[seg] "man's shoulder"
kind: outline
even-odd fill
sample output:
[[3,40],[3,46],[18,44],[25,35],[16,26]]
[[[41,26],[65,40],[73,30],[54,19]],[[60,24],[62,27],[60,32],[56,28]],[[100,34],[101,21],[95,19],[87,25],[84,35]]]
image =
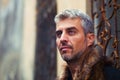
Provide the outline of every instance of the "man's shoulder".
[[116,69],[115,67],[111,66],[105,66],[103,70],[104,70],[104,73],[106,80],[120,80],[120,69]]

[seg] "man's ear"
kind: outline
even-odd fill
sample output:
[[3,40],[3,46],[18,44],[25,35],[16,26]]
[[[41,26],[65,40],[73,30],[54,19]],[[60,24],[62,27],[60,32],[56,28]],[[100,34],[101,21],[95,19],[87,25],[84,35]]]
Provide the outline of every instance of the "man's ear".
[[87,36],[87,46],[89,46],[93,45],[95,40],[95,36],[94,33],[88,33]]

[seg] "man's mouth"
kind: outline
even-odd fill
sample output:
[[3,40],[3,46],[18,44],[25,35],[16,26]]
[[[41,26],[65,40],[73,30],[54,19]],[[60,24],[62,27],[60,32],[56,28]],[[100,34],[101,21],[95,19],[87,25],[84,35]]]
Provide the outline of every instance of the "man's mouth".
[[61,48],[60,46],[60,51],[63,52],[65,52],[73,48],[70,46],[62,46]]

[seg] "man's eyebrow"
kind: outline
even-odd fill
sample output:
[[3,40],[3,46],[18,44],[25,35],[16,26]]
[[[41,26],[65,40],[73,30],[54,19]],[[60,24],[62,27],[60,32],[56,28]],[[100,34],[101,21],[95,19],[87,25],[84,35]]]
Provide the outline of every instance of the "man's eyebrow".
[[68,30],[78,30],[73,26],[68,28],[66,29]]

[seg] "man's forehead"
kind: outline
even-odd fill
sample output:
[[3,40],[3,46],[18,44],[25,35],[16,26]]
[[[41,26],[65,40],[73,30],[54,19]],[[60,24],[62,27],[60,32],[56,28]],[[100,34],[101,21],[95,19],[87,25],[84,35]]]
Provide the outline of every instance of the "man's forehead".
[[57,26],[56,31],[61,30],[65,30],[76,29],[76,27],[74,26],[68,26],[66,27],[58,27]]
[[68,19],[62,20],[56,23],[56,29],[62,29],[63,27],[63,29],[67,28],[72,27],[80,26],[80,19],[78,18],[74,18],[76,19]]

